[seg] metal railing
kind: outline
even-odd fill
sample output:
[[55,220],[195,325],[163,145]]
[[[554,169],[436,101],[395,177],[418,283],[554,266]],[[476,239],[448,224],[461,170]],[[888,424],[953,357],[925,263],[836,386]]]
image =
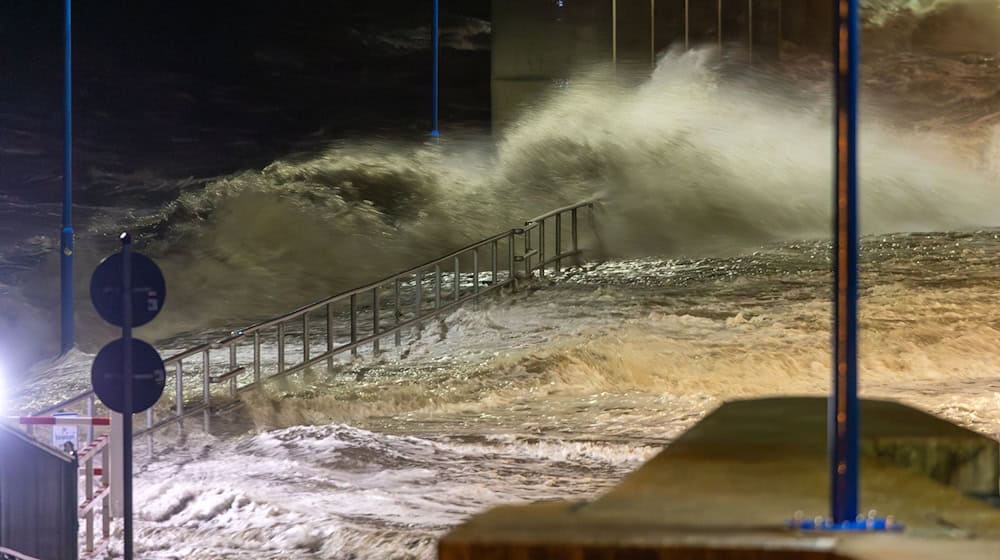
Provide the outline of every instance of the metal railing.
[[[92,556],[107,547],[110,537],[111,512],[110,501],[111,487],[109,478],[110,472],[110,434],[103,434],[78,453],[78,462],[84,473],[84,491],[85,500],[79,505],[79,517],[85,519],[85,555]],[[101,538],[98,549],[95,551],[95,544],[94,519],[96,506],[101,503]],[[100,454],[101,467],[97,469],[94,464],[95,457]],[[99,483],[95,486],[95,473],[100,475]]]
[[[165,359],[168,387],[173,387],[173,394],[145,412],[145,424],[133,433],[138,437],[201,412],[208,430],[210,414],[238,406],[240,393],[256,388],[264,381],[295,373],[325,362],[332,367],[335,356],[349,352],[353,358],[366,345],[377,355],[388,336],[396,348],[402,345],[403,332],[420,329],[422,324],[465,303],[509,286],[515,289],[520,277],[544,277],[549,267],[560,273],[565,260],[577,259],[582,252],[579,233],[581,211],[592,210],[600,198],[596,197],[546,213],[526,222],[525,226],[500,233],[428,262],[361,287],[352,289],[235,331],[219,340],[198,345]],[[100,404],[91,390],[34,413],[35,417],[83,406],[85,416],[94,416]],[[264,360],[264,350],[271,351],[274,360]],[[563,235],[569,235],[570,244],[564,248]],[[523,239],[523,253],[517,247]]]
[[[527,221],[523,229],[524,249],[522,256],[526,275],[530,277],[536,273],[543,278],[549,265],[553,265],[557,274],[561,272],[563,261],[570,258],[576,259],[581,252],[579,241],[579,225],[580,211],[584,209],[591,210],[601,199],[601,194],[581,202],[556,209]],[[564,251],[563,236],[567,229],[570,236],[569,251]],[[562,218],[568,214],[570,218],[568,229]]]

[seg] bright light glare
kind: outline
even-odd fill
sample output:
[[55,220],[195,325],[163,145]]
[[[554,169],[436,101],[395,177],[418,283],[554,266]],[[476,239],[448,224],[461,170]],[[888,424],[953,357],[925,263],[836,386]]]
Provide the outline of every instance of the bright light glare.
[[0,362],[0,419],[4,416],[6,412],[6,381],[5,377],[6,373],[2,362]]

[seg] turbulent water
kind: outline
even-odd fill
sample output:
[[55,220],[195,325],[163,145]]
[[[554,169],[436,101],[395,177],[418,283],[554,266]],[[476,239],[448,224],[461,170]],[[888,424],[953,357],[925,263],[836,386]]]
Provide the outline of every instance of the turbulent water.
[[[782,66],[737,69],[710,50],[664,52],[652,76],[637,86],[618,85],[603,68],[587,68],[495,141],[469,129],[446,135],[439,144],[371,138],[318,143],[256,170],[180,180],[107,171],[95,175],[121,204],[82,206],[81,269],[87,270],[113,246],[111,234],[126,221],[140,233],[142,249],[163,265],[171,288],[165,313],[141,335],[174,350],[193,339],[179,334],[236,326],[416,263],[513,225],[539,212],[603,192],[595,234],[584,239],[596,263],[569,271],[554,283],[456,312],[405,341],[405,359],[393,353],[282,381],[248,397],[247,406],[211,432],[159,439],[137,482],[139,550],[151,558],[432,558],[434,536],[489,505],[561,498],[587,498],[610,486],[724,399],[777,394],[823,394],[829,379],[831,156],[829,66],[822,58],[787,44]],[[866,396],[896,398],[1000,438],[999,322],[1000,198],[995,185],[1000,164],[1000,43],[996,2],[884,1],[867,3],[862,139],[862,390]],[[35,358],[49,350],[34,343],[52,338],[53,239],[36,223],[59,208],[0,198],[0,344],[7,360]],[[84,382],[93,350],[111,336],[88,311],[80,311],[81,347],[66,358],[36,364],[10,400],[28,409]],[[424,31],[381,34],[376,42],[391,51],[411,48]],[[455,32],[454,48],[475,48],[488,29],[473,22]],[[138,206],[124,186],[148,184],[162,201]]]

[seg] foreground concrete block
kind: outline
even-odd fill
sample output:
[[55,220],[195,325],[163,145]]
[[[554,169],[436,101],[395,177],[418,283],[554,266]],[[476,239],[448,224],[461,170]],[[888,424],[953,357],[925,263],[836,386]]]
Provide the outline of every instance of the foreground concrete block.
[[808,517],[828,513],[828,482],[826,452],[826,398],[778,398],[731,402],[720,407],[607,494],[592,502],[543,504],[499,508],[475,517],[440,540],[440,559],[672,559],[851,558],[860,559],[930,558],[983,560],[1000,558],[1000,511],[966,493],[996,494],[1000,467],[1000,443],[910,407],[884,401],[862,401],[862,507],[895,517],[908,526],[904,535],[801,534],[784,528],[785,522],[801,509]]

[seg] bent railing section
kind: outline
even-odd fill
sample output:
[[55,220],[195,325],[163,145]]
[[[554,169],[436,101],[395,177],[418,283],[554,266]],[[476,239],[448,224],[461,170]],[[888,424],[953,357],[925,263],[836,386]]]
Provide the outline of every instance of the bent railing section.
[[[352,289],[235,331],[222,339],[189,348],[164,360],[167,376],[167,392],[158,405],[146,411],[144,425],[137,423],[135,435],[146,434],[196,414],[202,413],[207,430],[210,413],[239,405],[239,394],[259,386],[264,381],[298,372],[323,363],[332,368],[337,356],[349,353],[352,359],[365,346],[377,355],[386,343],[401,348],[405,332],[420,330],[422,324],[465,303],[510,286],[513,290],[520,279],[545,276],[548,268],[560,273],[565,261],[580,258],[580,215],[600,201],[595,198],[549,212],[526,222],[526,226],[503,232],[438,258],[364,286]],[[84,415],[93,416],[103,407],[91,390],[32,414],[38,416],[82,407]]]

